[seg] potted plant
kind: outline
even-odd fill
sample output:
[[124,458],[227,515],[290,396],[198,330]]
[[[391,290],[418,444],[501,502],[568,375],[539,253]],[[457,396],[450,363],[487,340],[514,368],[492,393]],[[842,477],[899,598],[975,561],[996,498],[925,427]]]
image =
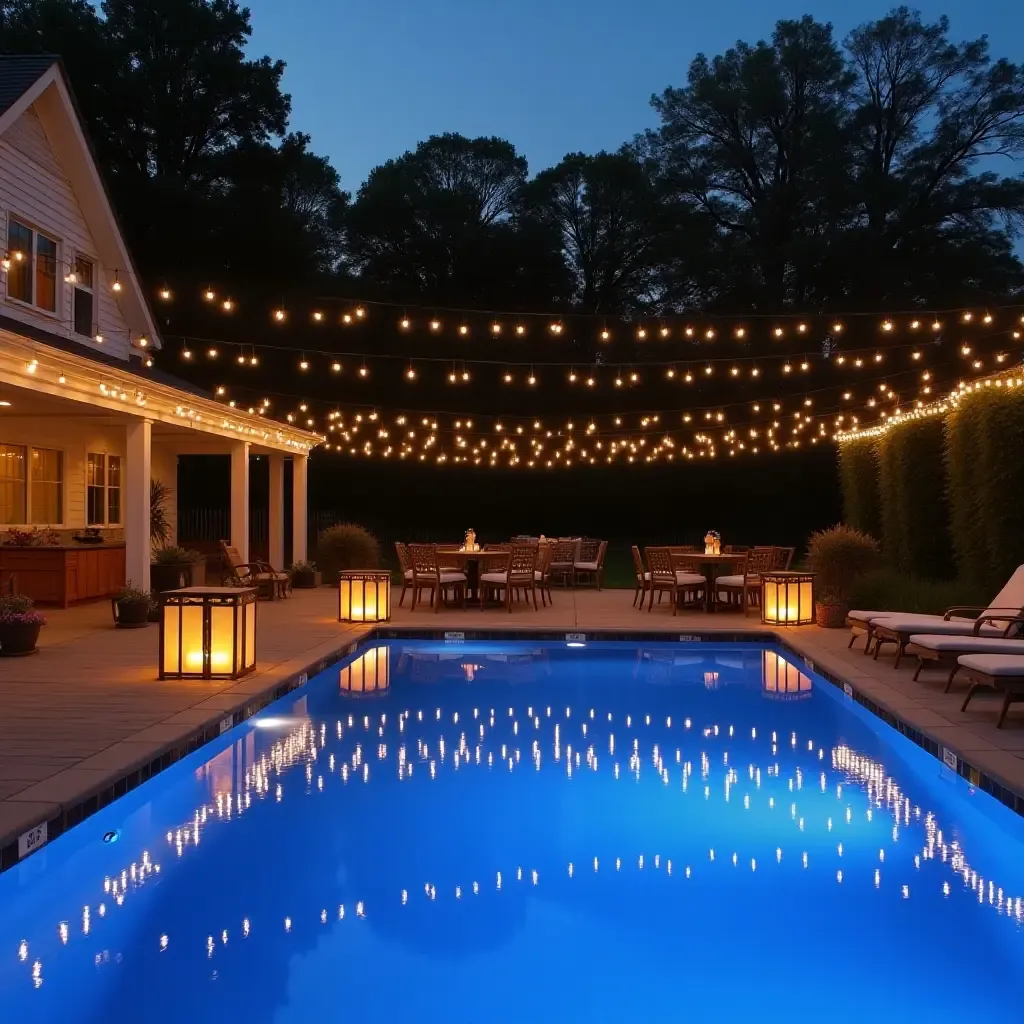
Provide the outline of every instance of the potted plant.
[[292,587],[298,589],[311,589],[317,586],[317,575],[315,563],[310,561],[300,561],[293,564],[289,570]]
[[46,621],[44,616],[32,610],[33,600],[26,595],[6,594],[0,596],[0,656],[10,657],[30,654],[36,652],[39,633]]
[[316,553],[324,581],[329,585],[337,585],[338,573],[345,570],[376,569],[380,567],[381,556],[379,542],[368,530],[355,524],[338,524],[322,532],[319,536]]
[[125,586],[117,594],[112,597],[112,607],[115,624],[117,628],[142,628],[148,624],[151,604],[151,598],[149,593],[133,587],[129,579]]
[[151,590],[148,595],[149,599],[148,622],[155,623],[159,623],[161,613],[159,592]]
[[827,530],[814,533],[810,539],[808,553],[809,569],[817,575],[816,624],[823,628],[838,628],[843,626],[849,609],[850,593],[857,579],[876,565],[879,555],[878,543],[868,535],[841,524]]
[[153,591],[160,593],[191,585],[194,562],[193,554],[180,546],[166,545],[157,548],[154,552],[151,567],[151,586]]

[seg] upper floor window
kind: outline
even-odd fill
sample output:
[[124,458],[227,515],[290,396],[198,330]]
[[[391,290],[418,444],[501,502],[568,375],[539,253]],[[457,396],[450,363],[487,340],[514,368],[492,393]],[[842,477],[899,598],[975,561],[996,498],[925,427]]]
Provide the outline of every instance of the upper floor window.
[[75,260],[73,276],[74,289],[73,304],[74,330],[76,334],[92,337],[94,333],[94,265],[92,261],[78,254]]
[[12,257],[11,268],[7,276],[7,293],[9,297],[50,312],[57,312],[57,268],[58,242],[11,217],[8,224],[8,237],[7,248]]

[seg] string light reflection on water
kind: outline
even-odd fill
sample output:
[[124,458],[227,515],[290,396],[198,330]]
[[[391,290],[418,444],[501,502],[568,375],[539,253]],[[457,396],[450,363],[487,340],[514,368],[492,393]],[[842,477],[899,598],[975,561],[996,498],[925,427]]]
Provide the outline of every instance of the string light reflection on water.
[[104,810],[0,878],[0,990],[15,1016],[88,1021],[104,1019],[297,1021],[345,1012],[381,1020],[746,1020],[905,1020],[932,1006],[987,1021],[1019,1020],[1012,986],[979,985],[974,951],[984,949],[986,974],[1016,980],[1024,962],[1024,824],[1013,815],[779,651],[752,645],[471,643],[377,642]]

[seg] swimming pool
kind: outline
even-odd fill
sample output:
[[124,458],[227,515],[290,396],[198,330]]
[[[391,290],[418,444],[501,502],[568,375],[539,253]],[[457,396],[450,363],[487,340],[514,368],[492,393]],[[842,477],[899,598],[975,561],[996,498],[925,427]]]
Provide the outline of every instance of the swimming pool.
[[600,643],[579,647],[543,642],[464,643],[377,641],[89,819],[0,878],[0,1005],[5,1019],[52,1021],[296,1022],[345,1020],[479,1022],[568,1021],[904,1021],[933,1011],[978,1022],[1021,1021],[1019,985],[1024,961],[1024,822],[777,648],[751,644]]

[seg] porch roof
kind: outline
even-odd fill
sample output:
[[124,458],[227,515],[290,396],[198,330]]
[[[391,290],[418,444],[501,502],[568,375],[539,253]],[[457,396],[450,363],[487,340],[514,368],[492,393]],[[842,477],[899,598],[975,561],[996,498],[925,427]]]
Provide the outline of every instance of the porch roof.
[[7,392],[19,389],[64,402],[78,403],[115,416],[147,419],[170,428],[234,441],[245,440],[257,448],[304,456],[325,439],[321,435],[229,407],[174,377],[99,353],[74,351],[74,346],[39,331],[30,331],[20,322],[13,331],[10,322],[0,316],[0,398],[16,403]]

